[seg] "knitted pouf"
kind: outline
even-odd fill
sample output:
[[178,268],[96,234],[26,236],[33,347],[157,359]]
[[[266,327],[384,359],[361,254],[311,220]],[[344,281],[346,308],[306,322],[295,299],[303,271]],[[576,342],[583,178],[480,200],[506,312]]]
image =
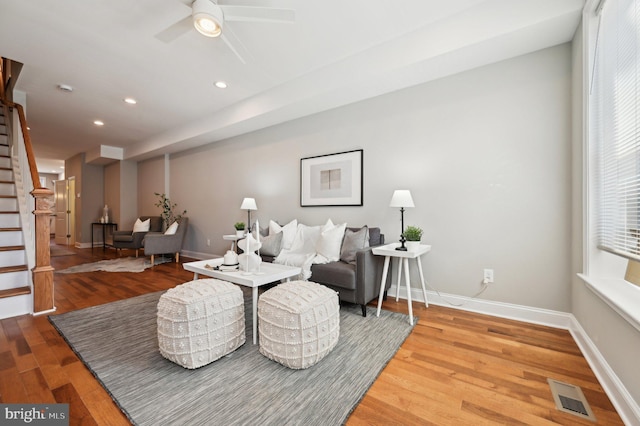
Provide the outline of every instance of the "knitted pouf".
[[281,284],[261,294],[258,305],[260,352],[266,357],[292,369],[303,369],[313,366],[328,354],[336,346],[339,335],[339,308],[338,295],[335,291],[316,283],[305,281],[294,281]]
[[245,322],[243,293],[240,288],[228,282],[215,279],[201,279],[185,283],[169,290],[161,296],[158,305],[157,323],[158,327],[158,338],[160,353],[167,359],[188,369],[194,369],[210,363],[233,351],[245,343]]

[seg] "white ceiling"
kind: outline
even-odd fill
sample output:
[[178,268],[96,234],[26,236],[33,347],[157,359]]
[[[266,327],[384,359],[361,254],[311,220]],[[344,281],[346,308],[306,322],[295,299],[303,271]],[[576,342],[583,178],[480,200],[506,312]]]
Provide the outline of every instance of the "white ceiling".
[[[124,159],[140,160],[209,143],[540,49],[570,41],[578,25],[585,0],[227,0],[219,4],[267,6],[295,9],[296,23],[227,22],[224,27],[243,43],[244,65],[220,39],[209,39],[192,30],[168,44],[154,36],[190,13],[189,0],[1,0],[0,5],[0,55],[25,64],[15,89],[26,93],[28,119],[40,172],[51,172],[54,165],[81,152],[97,151],[101,145],[122,148]],[[69,84],[74,90],[70,94],[58,90],[58,84]],[[139,100],[133,107],[122,101],[127,95]],[[220,79],[230,86],[222,91],[213,85]],[[92,124],[96,118],[106,122],[100,129]]]

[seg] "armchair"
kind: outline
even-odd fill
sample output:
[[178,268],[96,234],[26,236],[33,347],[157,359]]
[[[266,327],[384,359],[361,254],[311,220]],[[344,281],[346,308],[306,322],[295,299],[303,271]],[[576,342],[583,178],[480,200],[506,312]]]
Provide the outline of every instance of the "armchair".
[[142,243],[144,248],[144,253],[151,256],[151,264],[154,265],[154,256],[157,254],[175,254],[175,258],[176,262],[179,262],[179,256],[188,227],[188,217],[183,217],[179,220],[179,224],[175,234],[169,235],[158,232],[148,233],[144,238]]
[[[134,232],[130,230],[128,231],[114,231],[113,236],[113,245],[116,250],[127,249],[134,249],[137,257],[138,257],[138,250],[143,248],[142,242],[147,232]],[[150,223],[149,232],[160,232],[162,229],[162,218],[159,216],[141,216],[139,220],[144,221],[150,218]]]

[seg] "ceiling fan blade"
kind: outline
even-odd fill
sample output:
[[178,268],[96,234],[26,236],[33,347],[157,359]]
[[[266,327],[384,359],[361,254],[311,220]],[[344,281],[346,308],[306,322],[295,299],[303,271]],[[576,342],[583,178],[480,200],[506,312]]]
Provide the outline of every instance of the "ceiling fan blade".
[[238,58],[243,64],[247,64],[246,59],[251,59],[251,55],[244,45],[235,35],[230,29],[227,25],[220,36],[220,37],[229,48]]
[[190,15],[172,25],[156,34],[154,37],[166,43],[172,42],[179,37],[193,29],[192,16]]
[[291,23],[295,21],[295,10],[291,9],[285,9],[265,7],[244,6],[224,5],[218,5],[223,11],[225,21],[263,22],[280,23]]

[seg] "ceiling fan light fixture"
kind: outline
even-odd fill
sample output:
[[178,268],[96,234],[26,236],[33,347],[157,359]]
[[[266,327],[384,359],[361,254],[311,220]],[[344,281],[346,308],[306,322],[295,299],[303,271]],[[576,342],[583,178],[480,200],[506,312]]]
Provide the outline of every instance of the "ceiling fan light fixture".
[[207,37],[217,37],[222,33],[223,13],[220,7],[208,0],[195,0],[192,6],[192,14],[194,26],[198,32]]

